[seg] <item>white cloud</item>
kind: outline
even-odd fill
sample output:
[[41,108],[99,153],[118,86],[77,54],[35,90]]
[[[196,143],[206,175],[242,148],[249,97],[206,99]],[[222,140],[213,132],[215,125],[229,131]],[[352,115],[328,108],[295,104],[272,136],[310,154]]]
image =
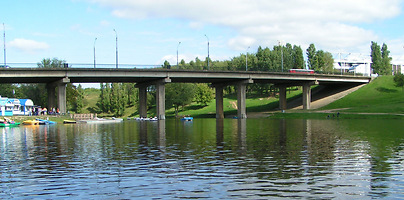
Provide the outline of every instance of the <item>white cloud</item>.
[[37,41],[20,38],[17,38],[9,42],[8,46],[18,49],[23,51],[32,53],[37,51],[41,51],[49,49],[49,45],[47,43],[43,42],[39,42]]
[[244,49],[252,45],[271,46],[279,40],[303,46],[312,43],[326,50],[339,48],[348,49],[352,51],[360,51],[365,45],[367,49],[371,40],[378,39],[374,32],[361,27],[361,25],[394,17],[400,14],[402,0],[321,0],[233,0],[194,0],[190,1],[176,0],[156,0],[152,1],[144,0],[131,1],[125,0],[90,0],[111,9],[111,13],[117,17],[134,19],[157,18],[164,18],[185,19],[189,21],[190,27],[203,27],[204,23],[218,26],[224,26],[236,31],[236,37],[227,39],[229,47],[236,50]]

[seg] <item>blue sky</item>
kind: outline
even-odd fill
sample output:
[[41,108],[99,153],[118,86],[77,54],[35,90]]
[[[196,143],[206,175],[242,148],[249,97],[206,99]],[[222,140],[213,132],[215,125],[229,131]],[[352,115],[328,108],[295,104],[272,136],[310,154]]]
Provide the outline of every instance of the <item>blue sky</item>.
[[[403,0],[322,0],[195,0],[191,1],[177,0],[59,0],[16,1],[6,0],[1,3],[2,11],[0,23],[4,23],[6,36],[6,55],[7,63],[38,63],[44,58],[56,58],[65,60],[69,63],[94,63],[93,51],[95,42],[97,63],[115,64],[115,29],[118,36],[119,64],[161,65],[166,59],[172,64],[176,64],[176,52],[178,47],[180,60],[183,59],[188,62],[196,57],[203,59],[207,56],[207,34],[210,44],[210,57],[214,60],[225,60],[246,52],[255,53],[258,46],[271,47],[279,42],[300,45],[304,51],[311,42],[319,49],[336,54],[358,53],[369,56],[371,41],[387,44],[394,62],[404,64],[404,29]],[[5,58],[1,55],[0,62]]]

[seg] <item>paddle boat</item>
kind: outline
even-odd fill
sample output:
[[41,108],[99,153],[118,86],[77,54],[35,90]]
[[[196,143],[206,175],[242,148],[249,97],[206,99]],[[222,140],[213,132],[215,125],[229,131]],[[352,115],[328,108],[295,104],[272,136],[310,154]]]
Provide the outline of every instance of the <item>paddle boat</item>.
[[123,122],[123,119],[119,118],[114,118],[114,117],[110,119],[98,118],[96,118],[88,120],[81,120],[77,122],[81,123],[116,123]]
[[38,125],[41,123],[39,121],[35,120],[27,120],[23,121],[23,124],[26,125]]
[[16,122],[15,122],[12,120],[5,118],[4,120],[0,119],[0,127],[15,127],[20,125],[20,123]]
[[63,123],[66,124],[73,124],[78,123],[74,120],[64,120]]
[[193,121],[193,117],[188,116],[186,117],[181,118],[181,121]]
[[38,123],[41,125],[45,125],[56,124],[56,122],[48,120],[42,119],[35,119],[40,122]]

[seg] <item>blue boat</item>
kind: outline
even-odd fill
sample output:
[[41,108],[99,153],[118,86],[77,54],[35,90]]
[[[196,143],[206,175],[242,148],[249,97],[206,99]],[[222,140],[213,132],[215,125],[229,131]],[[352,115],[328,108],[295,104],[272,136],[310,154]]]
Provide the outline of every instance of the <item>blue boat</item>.
[[180,119],[183,121],[193,121],[193,117],[184,117]]
[[35,119],[40,122],[38,123],[41,125],[47,125],[56,124],[56,122],[48,120],[40,119]]

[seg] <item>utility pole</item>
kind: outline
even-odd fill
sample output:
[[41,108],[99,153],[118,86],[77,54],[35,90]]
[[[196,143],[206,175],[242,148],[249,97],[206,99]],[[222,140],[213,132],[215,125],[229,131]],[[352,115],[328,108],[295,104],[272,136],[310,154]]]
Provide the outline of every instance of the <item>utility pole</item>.
[[248,47],[246,51],[246,71],[248,71],[248,62],[247,64],[248,56],[248,49],[251,47]]
[[115,32],[116,36],[116,68],[118,68],[118,38],[117,33],[115,29],[112,30]]
[[208,53],[207,64],[207,68],[209,71],[209,58],[210,60],[209,55],[209,39],[207,35],[205,33],[205,36],[207,39]]
[[280,40],[279,42],[278,40],[279,45],[281,49],[281,67],[283,73],[283,45]]
[[3,22],[3,32],[4,30],[3,34],[4,46],[4,66],[5,68],[7,63],[6,60],[6,38],[5,29],[5,25]]
[[96,68],[96,50],[95,46],[97,38],[95,38],[94,43],[94,50],[93,48],[94,52],[93,50],[94,56],[94,68]]
[[180,41],[177,46],[177,70],[179,68],[178,65],[178,53],[179,47],[181,43]]

